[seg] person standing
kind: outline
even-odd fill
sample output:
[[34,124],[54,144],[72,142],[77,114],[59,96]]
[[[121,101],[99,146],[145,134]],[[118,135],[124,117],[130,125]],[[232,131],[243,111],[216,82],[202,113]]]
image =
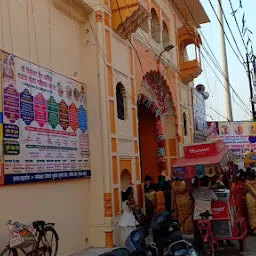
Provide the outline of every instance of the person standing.
[[153,180],[150,176],[146,175],[144,181],[145,185],[144,186],[145,197],[146,209],[146,215],[147,221],[150,225],[152,219],[154,215],[155,209],[155,183],[154,185]]
[[177,216],[180,226],[181,232],[185,234],[192,234],[193,232],[193,217],[192,219],[193,211],[193,201],[192,201],[189,193],[187,187],[186,182],[183,180],[176,179],[172,184],[172,204],[171,208],[175,211],[175,215]]
[[171,210],[171,200],[172,196],[171,198],[172,188],[172,180],[169,180],[165,182],[164,187],[165,204],[165,207],[168,212],[171,212],[172,208]]
[[165,207],[165,200],[164,193],[160,188],[159,186],[156,186],[155,203],[156,207],[155,208],[155,215],[157,215],[165,211],[166,210]]
[[127,189],[126,192],[123,193],[122,204],[122,214],[120,219],[118,225],[120,228],[120,245],[121,247],[125,247],[125,243],[127,238],[132,231],[135,230],[138,223],[133,213],[134,208],[132,199],[133,195],[133,189]]

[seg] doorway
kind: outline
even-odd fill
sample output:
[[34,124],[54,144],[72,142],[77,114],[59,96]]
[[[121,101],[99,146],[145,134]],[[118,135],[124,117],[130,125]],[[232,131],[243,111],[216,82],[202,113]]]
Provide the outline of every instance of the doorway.
[[143,181],[146,175],[151,176],[154,180],[154,182],[157,182],[159,174],[158,169],[158,150],[156,130],[155,126],[156,122],[155,114],[154,114],[147,110],[144,104],[139,104],[138,107],[139,132],[140,160],[141,158],[141,176]]

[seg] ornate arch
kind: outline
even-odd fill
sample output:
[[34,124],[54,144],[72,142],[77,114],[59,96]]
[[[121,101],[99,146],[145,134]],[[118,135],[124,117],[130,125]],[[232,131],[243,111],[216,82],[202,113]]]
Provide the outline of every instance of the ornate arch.
[[[152,71],[146,73],[143,77],[143,78],[144,83],[146,80],[146,84],[144,84],[151,93],[152,94],[154,94],[154,99],[153,101],[158,108],[159,108],[158,112],[160,112],[160,117],[166,110],[164,104],[164,100],[167,93],[170,97],[170,101],[171,99],[174,114],[176,133],[176,137],[179,143],[181,139],[178,132],[178,122],[177,109],[175,99],[172,92],[171,91],[170,87],[167,82],[163,75],[157,70],[150,70]],[[163,88],[165,89],[163,92]]]
[[130,185],[134,185],[132,181],[132,175],[131,171],[126,168],[125,167],[122,171],[121,169],[121,176],[125,174],[128,174],[129,178],[129,181]]
[[[143,77],[143,81],[150,91],[153,96],[152,100],[146,93],[142,93],[138,95],[138,105],[143,104],[149,111],[155,115],[156,120],[155,124],[155,128],[157,136],[158,154],[158,162],[160,168],[165,169],[166,157],[166,151],[165,149],[166,143],[164,135],[163,125],[161,120],[161,116],[166,110],[164,105],[164,101],[166,94],[169,94],[170,98],[172,102],[175,121],[176,135],[178,142],[180,142],[180,137],[178,133],[178,121],[176,107],[173,95],[165,79],[159,71],[151,71],[146,73]],[[163,87],[165,90],[164,92]]]

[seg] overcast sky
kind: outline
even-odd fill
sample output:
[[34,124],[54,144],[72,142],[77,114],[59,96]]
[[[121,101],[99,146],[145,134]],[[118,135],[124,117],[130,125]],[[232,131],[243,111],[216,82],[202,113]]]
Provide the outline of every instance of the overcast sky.
[[[234,93],[232,93],[232,99],[233,117],[235,121],[246,120],[250,120],[251,118],[249,110],[251,110],[248,78],[245,70],[232,50],[228,42],[226,41],[230,82],[232,86],[247,107],[245,107]],[[202,57],[203,71],[201,76],[197,78],[195,82],[196,84],[201,83],[206,86],[206,90],[211,94],[207,102],[207,120],[225,120],[226,115],[225,94],[225,90],[212,71],[209,67],[206,61]],[[210,23],[202,25],[201,32],[207,40],[218,61],[222,65],[222,61],[220,41],[220,28],[219,23],[209,3],[209,0],[201,0],[202,3],[211,21]],[[254,33],[250,36],[251,40],[254,44],[254,52],[256,55],[256,24],[255,20],[256,0],[241,0],[244,8],[237,11],[237,18],[240,28],[242,28],[242,23],[243,11],[245,14],[247,27]],[[245,49],[240,36],[234,19],[231,14],[231,8],[228,0],[222,0],[222,2],[226,16],[241,52],[245,61]],[[243,61],[237,49],[225,22],[225,30],[228,37],[241,61]],[[231,0],[235,9],[238,8],[240,0]],[[218,0],[211,0],[216,11],[218,11]],[[214,67],[213,64],[203,49],[202,48],[202,53],[206,56],[210,64]],[[216,73],[221,80],[224,81],[223,76],[214,68]],[[207,46],[203,38],[202,38],[204,45]],[[247,37],[245,37],[245,41],[247,41]],[[215,112],[211,109],[215,109]]]

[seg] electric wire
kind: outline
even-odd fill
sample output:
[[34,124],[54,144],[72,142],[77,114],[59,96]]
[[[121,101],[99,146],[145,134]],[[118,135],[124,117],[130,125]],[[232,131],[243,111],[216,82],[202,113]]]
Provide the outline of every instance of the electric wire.
[[[225,21],[227,25],[231,35],[234,41],[239,53],[243,60],[243,63],[245,63],[245,62],[244,58],[242,54],[235,38],[233,32],[227,19],[226,15],[222,6],[221,0],[218,0],[220,7],[222,13]],[[224,27],[223,28],[224,30]]]
[[[229,85],[232,89],[232,90],[242,104],[251,112],[251,111],[240,97],[236,91],[230,83],[230,82],[226,76],[223,70],[221,72],[225,79],[228,81]],[[191,15],[195,22],[196,22],[196,19],[195,19],[193,14],[188,5],[186,2],[186,0],[184,0],[184,2],[188,9]],[[216,67],[216,62],[215,64],[213,61],[213,63],[217,69],[217,70],[220,69]],[[217,66],[221,67],[220,66],[220,64],[217,64]],[[214,10],[216,14],[217,15],[216,11],[215,10],[214,8]],[[216,57],[213,58],[217,59]],[[213,56],[215,56],[214,53]],[[213,59],[211,58],[210,58],[211,60]],[[222,28],[224,29],[223,26]],[[211,52],[213,53],[212,50]],[[217,17],[218,19],[218,16]]]
[[[90,27],[92,31],[94,38],[96,42],[96,45],[99,51],[105,65],[108,66],[108,65],[105,60],[106,56],[107,56],[99,42],[96,34],[89,19],[87,19]],[[227,117],[217,111],[211,107],[205,105],[205,107],[215,112],[216,114],[229,121]],[[182,106],[186,108],[193,107],[193,104],[187,104],[185,105],[181,103]],[[129,98],[135,102],[136,102],[136,99],[131,96],[127,93],[128,97]],[[116,80],[118,81],[120,80],[116,77],[114,71],[113,74]],[[178,99],[178,97],[176,93],[174,93],[175,98]],[[200,99],[201,102],[204,103],[205,103],[204,101]]]
[[234,18],[238,31],[243,43],[246,50],[247,52],[248,50],[248,49],[246,45],[241,31],[236,17],[234,7],[233,9],[233,5],[231,1],[232,0],[229,0],[230,6],[232,11],[232,15]]
[[243,55],[242,58],[243,61],[241,61],[241,60],[231,43],[229,38],[226,33],[224,27],[221,22],[215,9],[211,1],[212,0],[208,0],[216,17],[223,31],[224,35],[228,42],[232,50],[236,56],[241,65],[245,68],[244,66],[244,62],[245,62],[243,58]]

